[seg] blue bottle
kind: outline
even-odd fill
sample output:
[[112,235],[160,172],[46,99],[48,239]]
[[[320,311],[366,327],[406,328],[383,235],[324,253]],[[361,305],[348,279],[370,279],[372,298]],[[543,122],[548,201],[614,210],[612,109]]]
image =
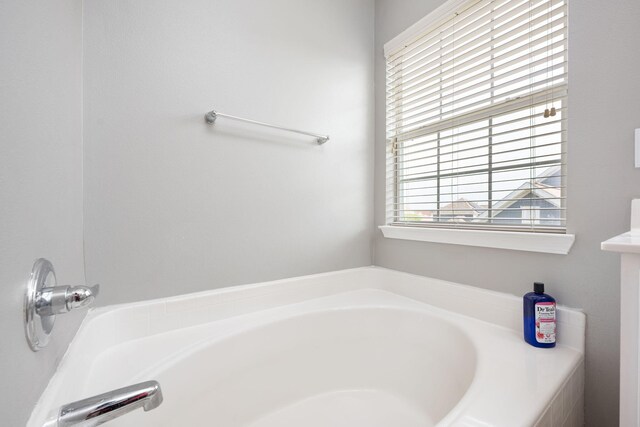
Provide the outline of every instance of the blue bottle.
[[523,302],[524,337],[526,342],[536,347],[545,348],[555,347],[556,339],[556,303],[554,298],[544,293],[544,284],[539,282],[534,282],[534,292],[530,292],[524,295]]

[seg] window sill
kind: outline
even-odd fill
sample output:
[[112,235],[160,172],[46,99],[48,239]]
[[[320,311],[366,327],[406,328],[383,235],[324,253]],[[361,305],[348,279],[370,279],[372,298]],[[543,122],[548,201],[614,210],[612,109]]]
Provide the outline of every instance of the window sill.
[[575,235],[569,234],[536,233],[494,231],[433,228],[426,228],[395,226],[379,226],[385,238],[388,238],[472,246],[557,254],[568,254],[575,240]]

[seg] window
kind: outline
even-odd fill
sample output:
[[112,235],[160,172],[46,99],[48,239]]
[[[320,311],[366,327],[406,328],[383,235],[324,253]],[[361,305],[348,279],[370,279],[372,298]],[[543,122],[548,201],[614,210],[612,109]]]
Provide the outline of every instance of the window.
[[565,233],[567,105],[567,8],[565,0],[452,0],[385,46],[387,72],[387,224],[392,225],[531,232]]
[[530,222],[534,224],[540,224],[540,206],[530,206],[532,205],[524,206],[524,204],[521,208],[521,217],[523,221]]

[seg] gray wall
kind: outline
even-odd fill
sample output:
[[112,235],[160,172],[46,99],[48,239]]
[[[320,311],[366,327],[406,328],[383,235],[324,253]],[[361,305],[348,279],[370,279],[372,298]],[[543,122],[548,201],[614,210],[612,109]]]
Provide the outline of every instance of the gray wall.
[[[193,0],[162,2],[150,0],[86,0],[84,14],[85,214],[87,277],[102,284],[100,304],[146,299],[232,285],[371,264],[371,231],[373,224],[373,69],[374,3],[369,0],[241,0],[237,1]],[[231,114],[331,135],[331,141],[319,148],[312,139],[221,119],[212,128],[205,125],[202,115],[211,108]]]
[[[102,304],[137,300],[237,284],[369,264],[374,204],[376,226],[384,223],[384,78],[382,44],[441,4],[441,0],[376,0],[375,35],[376,107],[375,186],[372,190],[373,90],[373,3],[367,0],[182,1],[174,2],[85,0],[85,215],[89,280],[103,283]],[[640,125],[639,78],[640,2],[621,0],[613,7],[594,0],[573,1],[570,16],[569,231],[577,234],[577,242],[568,257],[384,239],[375,228],[374,259],[378,265],[516,294],[527,292],[533,280],[544,280],[561,303],[584,308],[588,315],[586,416],[590,426],[617,424],[619,280],[619,257],[599,251],[599,242],[628,228],[630,199],[640,196],[640,172],[632,167],[632,129]],[[59,316],[51,345],[37,354],[30,351],[23,336],[22,303],[25,282],[35,257],[47,257],[54,262],[60,283],[83,283],[82,234],[82,3],[78,0],[3,2],[0,6],[0,195],[0,282],[6,294],[0,303],[1,418],[6,425],[23,425],[84,314]],[[213,106],[221,111],[332,134],[332,141],[320,148],[307,139],[221,120],[214,129],[203,125],[202,114]]]
[[[619,256],[599,250],[599,242],[629,229],[630,199],[640,196],[640,171],[633,167],[633,129],[640,126],[640,48],[640,3],[636,0],[620,0],[613,4],[595,0],[575,0],[570,2],[569,105],[568,204],[568,232],[576,234],[576,243],[568,256],[561,256],[386,239],[375,229],[374,261],[377,265],[519,295],[528,292],[534,280],[547,282],[549,291],[563,304],[583,308],[588,316],[586,370],[586,419],[589,426],[617,426],[618,412],[619,324]],[[375,223],[380,226],[385,222],[384,197],[385,146],[384,134],[384,43],[443,3],[438,0],[376,0],[376,133],[375,164]]]
[[30,350],[24,336],[23,315],[23,298],[26,281],[36,258],[46,257],[54,263],[59,283],[80,284],[84,282],[82,251],[82,107],[81,71],[82,53],[82,4],[80,0],[36,1],[0,1],[0,169],[0,288],[2,292],[0,307],[0,423],[7,427],[24,425],[35,403],[48,381],[85,313],[73,313],[58,317],[51,344],[36,354]]

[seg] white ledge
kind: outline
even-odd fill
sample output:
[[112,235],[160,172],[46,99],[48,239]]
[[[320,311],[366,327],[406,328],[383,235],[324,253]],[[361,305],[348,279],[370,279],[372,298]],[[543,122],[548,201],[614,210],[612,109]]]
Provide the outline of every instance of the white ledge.
[[632,199],[631,218],[631,227],[630,231],[619,235],[601,243],[601,249],[605,251],[624,253],[640,253],[640,199]]
[[417,227],[390,226],[386,225],[379,227],[385,237],[389,238],[450,244],[524,251],[558,254],[568,254],[575,240],[575,235],[569,234],[539,233],[514,232],[483,230],[471,230]]
[[624,253],[640,253],[640,230],[632,230],[632,231],[619,235],[601,243],[601,249],[605,251]]

